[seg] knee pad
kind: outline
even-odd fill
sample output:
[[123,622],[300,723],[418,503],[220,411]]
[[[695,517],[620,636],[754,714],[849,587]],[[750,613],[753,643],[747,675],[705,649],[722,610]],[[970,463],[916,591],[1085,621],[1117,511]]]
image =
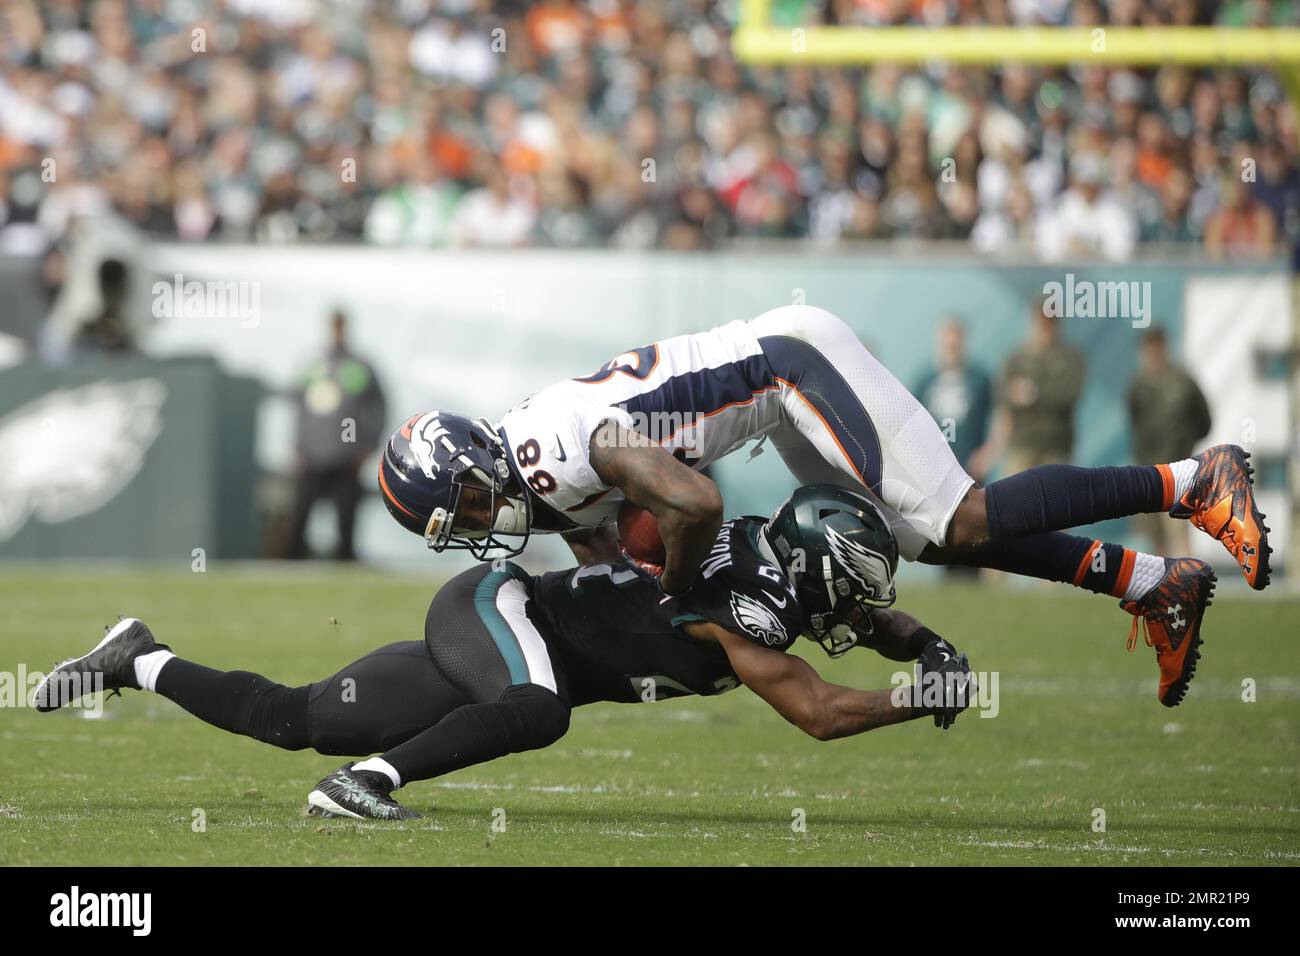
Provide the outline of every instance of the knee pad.
[[538,749],[547,746],[561,738],[569,728],[571,709],[555,692],[536,684],[519,684],[508,687],[501,695],[498,702],[510,706],[515,716],[512,738],[516,750]]

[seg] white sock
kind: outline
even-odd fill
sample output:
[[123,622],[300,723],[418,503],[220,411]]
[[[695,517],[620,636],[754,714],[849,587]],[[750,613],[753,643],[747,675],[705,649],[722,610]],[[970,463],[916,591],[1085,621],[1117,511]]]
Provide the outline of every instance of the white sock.
[[373,757],[353,765],[352,771],[371,771],[385,774],[391,781],[394,788],[400,788],[402,784],[400,774],[386,761],[379,757]]
[[176,655],[169,650],[159,650],[137,656],[133,662],[135,670],[136,681],[144,691],[155,691],[159,673],[168,660],[173,659]]
[[1137,552],[1130,579],[1123,597],[1124,601],[1135,601],[1146,595],[1165,575],[1165,558]]
[[1189,489],[1200,463],[1194,459],[1189,458],[1168,464],[1174,479],[1174,501],[1178,502]]

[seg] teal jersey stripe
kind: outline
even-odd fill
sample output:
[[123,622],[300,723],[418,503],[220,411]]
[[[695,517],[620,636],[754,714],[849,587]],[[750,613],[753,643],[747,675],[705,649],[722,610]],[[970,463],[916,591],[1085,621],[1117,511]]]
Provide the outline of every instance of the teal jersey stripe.
[[522,649],[513,631],[496,606],[496,599],[499,591],[509,580],[524,580],[528,576],[513,563],[506,563],[504,570],[488,572],[475,588],[474,600],[475,610],[487,628],[507,664],[512,684],[526,684],[531,682],[530,675]]

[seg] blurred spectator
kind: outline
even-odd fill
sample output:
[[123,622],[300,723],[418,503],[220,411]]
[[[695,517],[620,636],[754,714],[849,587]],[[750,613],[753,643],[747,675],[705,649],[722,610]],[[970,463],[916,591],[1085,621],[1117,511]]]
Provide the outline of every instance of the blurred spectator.
[[[969,362],[966,350],[965,329],[959,317],[949,316],[942,320],[937,333],[935,363],[921,378],[914,393],[934,418],[950,444],[955,457],[969,473],[972,454],[986,443],[992,409],[992,387],[988,374]],[[955,564],[944,568],[948,577],[966,578],[978,577],[978,568]]]
[[1073,456],[1075,407],[1081,395],[1086,369],[1084,355],[1061,339],[1060,318],[1046,314],[1043,297],[1036,297],[1032,304],[1030,332],[1027,341],[1006,359],[997,383],[998,408],[990,441],[971,456],[972,476],[982,480],[1005,451],[1007,473],[1016,473],[1035,466],[1052,463],[1068,463]]
[[101,303],[98,313],[79,327],[71,344],[71,354],[74,359],[107,354],[132,352],[134,348],[126,317],[124,313],[129,289],[129,274],[126,264],[116,259],[106,259],[100,265],[98,271],[98,285]]
[[979,217],[972,232],[972,243],[978,251],[1003,254],[1026,254],[1033,251],[1036,222],[1036,217],[1032,195],[1023,178],[1017,177],[1009,183],[1004,206],[985,210]]
[[457,210],[453,231],[458,243],[474,246],[514,246],[523,244],[529,237],[536,219],[536,214],[532,202],[519,195],[518,190],[512,189],[508,175],[500,162],[491,162],[486,177],[487,185],[466,195]]
[[[1139,464],[1154,464],[1181,460],[1191,456],[1197,443],[1210,432],[1211,416],[1205,396],[1188,373],[1170,362],[1164,329],[1152,328],[1142,339],[1139,368],[1130,385],[1127,397],[1127,409],[1131,429],[1134,460]],[[1157,554],[1168,556],[1186,555],[1189,546],[1186,522],[1170,520],[1163,512],[1141,516],[1140,525],[1152,540]]]
[[1146,240],[1172,242],[1193,242],[1200,238],[1199,232],[1187,213],[1192,197],[1192,179],[1183,169],[1172,169],[1161,187],[1159,199],[1159,211],[1155,218],[1142,224],[1142,238]]
[[361,491],[357,473],[384,435],[386,407],[382,388],[370,365],[350,351],[347,342],[347,318],[338,310],[331,315],[329,351],[309,367],[297,395],[298,414],[297,465],[295,497],[286,554],[291,560],[307,557],[306,528],[312,507],[322,498],[331,498],[336,512],[338,531],[335,559],[346,561],[356,560],[353,542],[356,510]]
[[[1249,145],[1261,168],[1253,199],[1270,209],[1276,232],[1294,245],[1300,234],[1290,190],[1300,164],[1295,112],[1266,71],[1222,69],[992,66],[746,67],[734,62],[729,41],[737,5],[684,0],[664,5],[628,0],[421,0],[340,2],[213,0],[8,0],[0,6],[0,247],[38,255],[80,216],[117,215],[147,233],[181,240],[312,241],[359,238],[392,245],[521,244],[711,247],[732,237],[837,240],[898,237],[970,241],[976,249],[1003,254],[1125,256],[1138,241],[1198,241],[1212,215],[1249,240],[1214,241],[1215,254],[1267,254],[1258,212],[1245,224],[1219,197],[1221,169]],[[791,0],[779,10],[783,21],[851,25],[894,24],[1252,25],[1294,23],[1297,4],[1176,0],[1000,0],[993,2],[870,0],[817,4]]]
[[436,158],[426,153],[415,153],[410,159],[411,175],[395,184],[377,197],[366,215],[364,226],[365,237],[371,242],[383,245],[407,245],[436,246],[448,244],[453,236],[453,225],[462,190],[441,174]]
[[941,231],[943,215],[927,158],[923,134],[918,131],[905,134],[900,139],[897,157],[890,167],[886,177],[886,188],[881,207],[882,219],[894,236],[913,238],[933,238]]
[[534,233],[536,245],[567,247],[590,245],[597,235],[596,222],[591,210],[585,182],[582,178],[561,168],[551,167],[541,173],[539,180],[539,198],[542,211],[537,221]]
[[1275,220],[1286,234],[1295,236],[1300,225],[1300,173],[1288,164],[1284,152],[1277,143],[1269,141],[1261,145],[1258,166],[1258,177],[1252,188],[1253,196],[1272,212]]
[[1220,205],[1206,220],[1204,241],[1206,253],[1212,258],[1265,259],[1274,253],[1277,228],[1276,221],[1270,208],[1255,198],[1233,169],[1227,169],[1220,180],[1219,191]]
[[982,369],[970,363],[967,356],[965,327],[957,316],[948,316],[942,320],[936,338],[935,364],[922,376],[914,393],[939,424],[950,443],[955,457],[968,471],[971,455],[986,443],[992,408],[992,387],[989,375]]
[[1122,261],[1131,255],[1137,236],[1137,223],[1133,208],[1113,192],[1102,189],[1108,178],[1106,161],[1100,155],[1083,153],[1075,156],[1070,165],[1072,185],[1060,196],[1039,227],[1038,238],[1039,250],[1044,259],[1053,261],[1080,256],[1087,257],[1102,256],[1113,261]]

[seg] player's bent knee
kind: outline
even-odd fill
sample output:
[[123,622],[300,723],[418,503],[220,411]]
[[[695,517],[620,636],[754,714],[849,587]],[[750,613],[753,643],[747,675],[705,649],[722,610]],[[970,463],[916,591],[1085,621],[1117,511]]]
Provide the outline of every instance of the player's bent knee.
[[501,695],[500,703],[510,705],[520,718],[516,723],[515,751],[543,748],[557,741],[566,734],[570,724],[571,709],[554,691],[536,684],[516,684],[506,689]]
[[786,334],[813,344],[846,335],[854,335],[847,325],[839,317],[828,311],[819,307],[807,305],[791,305],[775,308],[763,316],[765,326],[775,331],[777,326]]

